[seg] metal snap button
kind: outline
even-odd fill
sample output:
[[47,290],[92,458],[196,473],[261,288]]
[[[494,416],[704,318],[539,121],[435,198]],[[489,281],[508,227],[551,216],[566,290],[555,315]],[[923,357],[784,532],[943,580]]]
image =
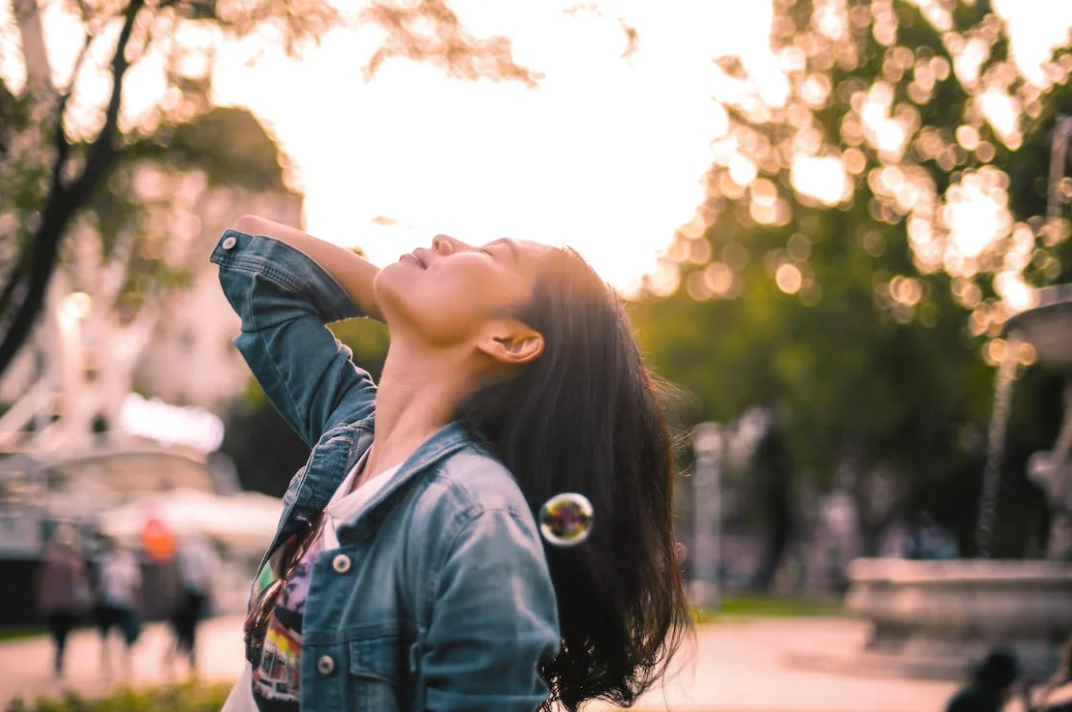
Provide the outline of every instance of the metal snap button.
[[335,669],[335,662],[330,656],[324,655],[319,658],[317,662],[317,669],[319,673],[326,676],[332,674]]
[[345,574],[351,569],[351,558],[344,554],[339,554],[334,557],[332,563],[333,569],[340,574]]
[[237,243],[237,239],[233,236],[229,236],[223,240],[222,245],[223,249],[230,250],[234,248]]

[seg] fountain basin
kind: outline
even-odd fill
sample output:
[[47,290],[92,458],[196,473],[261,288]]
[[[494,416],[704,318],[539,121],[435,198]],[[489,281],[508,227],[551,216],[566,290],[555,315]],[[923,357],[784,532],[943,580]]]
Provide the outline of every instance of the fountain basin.
[[1039,301],[1037,306],[1013,316],[1007,322],[1004,330],[1007,336],[1015,336],[1031,344],[1036,351],[1038,363],[1049,367],[1072,371],[1072,284],[1063,284],[1039,289]]
[[891,559],[857,559],[848,566],[851,585],[846,597],[848,611],[872,622],[878,633],[911,629],[931,634],[964,637],[981,636],[991,639],[1040,638],[1065,640],[1072,632],[1072,563],[1040,560],[962,560],[926,561]]
[[930,561],[861,558],[848,565],[850,587],[845,598],[849,612],[871,624],[870,634],[856,651],[795,651],[791,661],[799,665],[844,673],[894,675],[936,679],[961,679],[993,646],[1003,645],[1015,650],[1027,674],[1035,679],[1047,679],[1057,668],[1064,643],[1072,633],[1072,563],[1034,560],[954,560]]

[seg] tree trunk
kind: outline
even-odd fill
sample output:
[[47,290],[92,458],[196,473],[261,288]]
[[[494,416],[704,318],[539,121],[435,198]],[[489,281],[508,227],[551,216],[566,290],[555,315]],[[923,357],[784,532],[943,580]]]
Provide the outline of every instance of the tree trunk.
[[58,258],[59,247],[63,233],[69,221],[72,208],[63,204],[65,197],[61,188],[59,196],[53,192],[43,214],[40,225],[33,237],[30,270],[22,280],[28,282],[25,295],[16,308],[16,312],[0,345],[0,376],[9,367],[18,351],[28,338],[43,307],[48,284],[53,274]]
[[20,42],[27,79],[27,84],[36,101],[54,101],[56,97],[56,90],[52,80],[50,60],[47,51],[39,9],[36,0],[15,0],[14,5],[15,15],[20,37]]
[[[124,24],[119,34],[111,61],[112,86],[105,114],[104,125],[86,152],[85,166],[76,178],[68,183],[63,178],[70,149],[63,126],[63,116],[69,94],[61,97],[56,114],[55,140],[57,155],[53,166],[51,185],[39,225],[33,236],[28,275],[17,272],[12,278],[27,281],[26,294],[16,308],[15,315],[0,343],[0,377],[4,373],[28,338],[43,307],[48,285],[54,272],[62,238],[76,212],[87,203],[114,160],[124,78],[130,65],[125,55],[137,17],[146,0],[132,0],[123,12]],[[20,25],[31,39],[28,51],[32,53],[36,35],[41,29],[36,3],[31,0],[19,0]],[[43,49],[43,36],[38,46]]]

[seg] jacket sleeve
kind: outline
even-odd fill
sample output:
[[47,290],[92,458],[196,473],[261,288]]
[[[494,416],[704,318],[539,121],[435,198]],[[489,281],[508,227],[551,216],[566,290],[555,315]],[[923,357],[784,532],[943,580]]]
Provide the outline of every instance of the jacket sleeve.
[[319,265],[299,251],[277,240],[227,229],[218,242],[209,259],[218,265],[222,290],[241,320],[241,330],[234,342],[274,406],[311,448],[328,428],[361,419],[373,413],[376,389],[368,373],[354,365],[350,349],[339,342],[324,324],[362,315],[341,286]]
[[558,653],[559,637],[554,592],[539,540],[507,509],[485,509],[465,523],[454,537],[436,580],[433,610],[422,662],[423,697],[426,710],[438,712],[486,711],[505,712],[534,712],[546,699],[549,692],[538,671],[539,663]]

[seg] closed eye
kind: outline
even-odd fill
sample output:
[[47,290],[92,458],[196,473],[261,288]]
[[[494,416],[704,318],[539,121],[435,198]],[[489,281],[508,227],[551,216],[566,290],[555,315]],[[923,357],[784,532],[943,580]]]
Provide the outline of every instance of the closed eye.
[[503,238],[489,243],[489,246],[506,246],[515,265],[519,264],[520,260],[518,249],[516,242],[508,238]]

